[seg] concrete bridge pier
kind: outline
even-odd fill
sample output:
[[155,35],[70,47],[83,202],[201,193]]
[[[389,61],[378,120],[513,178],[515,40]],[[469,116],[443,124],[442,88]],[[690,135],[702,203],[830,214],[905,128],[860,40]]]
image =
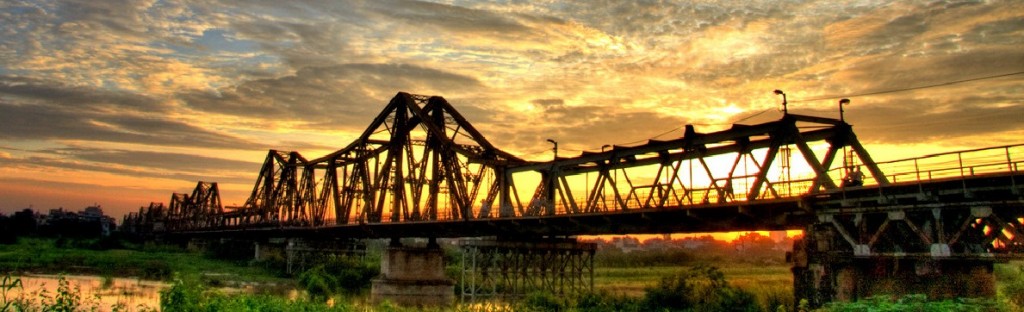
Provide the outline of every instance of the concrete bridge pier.
[[413,247],[403,246],[396,240],[392,240],[392,244],[385,250],[381,260],[381,275],[372,281],[371,292],[371,301],[376,304],[386,300],[401,306],[420,307],[424,306],[445,307],[452,306],[454,299],[454,282],[445,275],[444,254],[442,250],[432,238],[426,247]]

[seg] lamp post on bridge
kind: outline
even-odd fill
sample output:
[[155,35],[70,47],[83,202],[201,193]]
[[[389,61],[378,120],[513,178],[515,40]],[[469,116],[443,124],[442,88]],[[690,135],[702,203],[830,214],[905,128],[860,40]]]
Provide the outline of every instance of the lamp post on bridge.
[[850,104],[850,100],[846,98],[844,98],[839,101],[839,109],[840,121],[845,122],[844,117],[844,110],[843,106],[845,105],[849,105]]
[[[844,143],[843,148],[843,164],[844,170],[848,176],[850,175],[852,170],[850,166],[853,165],[850,163],[851,155],[847,153],[846,145]],[[844,98],[838,101],[840,120],[843,123],[845,123],[844,114],[844,110],[843,106],[851,104],[849,98]]]
[[786,95],[782,90],[777,89],[773,91],[776,95],[781,95],[783,99],[782,106],[783,104],[783,111],[784,115],[788,115],[788,104],[787,100]]
[[553,144],[554,161],[555,160],[557,160],[558,156],[558,143],[552,139],[547,139],[547,142],[549,142]]
[[[585,193],[588,197],[589,199],[589,170],[585,175],[585,188]],[[605,144],[601,146],[601,152],[604,153],[606,149],[611,147],[611,145],[607,144]]]

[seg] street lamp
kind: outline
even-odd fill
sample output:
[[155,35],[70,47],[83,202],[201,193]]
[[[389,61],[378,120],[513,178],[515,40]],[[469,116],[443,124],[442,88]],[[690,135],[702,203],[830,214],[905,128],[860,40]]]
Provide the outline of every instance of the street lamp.
[[846,98],[844,98],[839,101],[839,106],[840,120],[844,122],[844,111],[843,107],[844,105],[848,105],[850,104],[850,100]]
[[[586,185],[586,189],[585,190],[588,197],[587,197],[589,202],[590,195],[589,190],[589,171],[588,171],[585,176],[586,182],[585,180]],[[603,153],[605,152],[607,148],[611,148],[612,146],[608,144],[605,144],[601,146],[601,152]]]
[[[843,147],[843,165],[844,169],[847,173],[848,177],[851,170],[849,162],[849,156],[847,152],[845,144]],[[841,122],[845,123],[844,116],[844,110],[843,105],[849,105],[850,101],[848,98],[843,98],[838,102],[840,117]]]
[[788,115],[788,103],[786,98],[786,94],[781,90],[776,89],[774,92],[777,95],[782,95],[783,99],[783,104],[782,102],[784,115]]
[[558,143],[555,141],[551,139],[547,139],[547,141],[553,144],[554,159],[557,160],[558,156]]

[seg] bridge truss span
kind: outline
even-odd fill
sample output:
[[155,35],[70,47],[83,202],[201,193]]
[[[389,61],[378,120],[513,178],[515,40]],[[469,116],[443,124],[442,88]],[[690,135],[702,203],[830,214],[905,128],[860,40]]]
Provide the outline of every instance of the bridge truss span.
[[[867,183],[885,185],[890,182],[855,136],[850,125],[839,120],[788,113],[776,121],[753,125],[734,125],[728,129],[703,134],[688,124],[684,136],[667,140],[652,140],[636,146],[605,146],[610,149],[546,161],[527,161],[497,148],[444,98],[398,93],[358,138],[341,149],[311,160],[297,152],[269,151],[248,200],[240,207],[220,207],[219,197],[192,206],[216,206],[216,209],[193,209],[188,217],[171,208],[167,227],[188,232],[215,232],[220,230],[357,227],[363,230],[338,230],[356,236],[384,236],[391,229],[367,231],[392,224],[394,229],[431,229],[425,223],[469,222],[496,225],[518,220],[541,220],[553,224],[583,220],[643,218],[680,215],[690,223],[664,227],[651,226],[651,232],[769,228],[773,229],[794,228],[810,211],[799,204],[802,196],[839,189],[854,164],[866,168]],[[618,232],[613,228],[576,226],[580,233]],[[485,230],[456,231],[451,236],[494,235]],[[549,233],[571,235],[576,232],[552,229]],[[699,222],[712,222],[713,226],[695,225]],[[432,231],[413,235],[431,237]],[[835,163],[836,157],[843,159],[841,167]]]
[[502,182],[503,168],[525,161],[494,147],[458,112],[441,97],[430,97],[399,93],[372,122],[359,138],[342,149],[316,159],[308,160],[296,152],[270,151],[251,194],[244,207],[233,207],[226,223],[234,227],[285,226],[306,226],[310,227],[446,220],[469,220],[479,210],[474,203],[492,204],[498,197],[498,187]]
[[[849,146],[854,151],[848,154],[868,168],[875,182],[887,185],[887,179],[854,135],[850,126],[836,120],[800,115],[786,115],[781,120],[757,125],[735,125],[730,129],[709,133],[698,133],[688,124],[684,137],[663,141],[652,140],[645,144],[631,147],[614,146],[610,151],[584,154],[578,157],[512,168],[512,172],[535,171],[542,173],[542,181],[524,215],[542,215],[596,213],[637,209],[664,209],[697,207],[715,204],[731,204],[738,206],[759,201],[792,199],[808,194],[837,189],[840,184],[830,171],[836,156]],[[586,183],[570,184],[566,177],[588,175]],[[813,149],[823,145],[825,150],[821,159]],[[586,194],[582,201],[572,196],[573,192]],[[805,172],[794,178],[792,172],[801,170]],[[591,183],[588,174],[594,174],[595,178]]]

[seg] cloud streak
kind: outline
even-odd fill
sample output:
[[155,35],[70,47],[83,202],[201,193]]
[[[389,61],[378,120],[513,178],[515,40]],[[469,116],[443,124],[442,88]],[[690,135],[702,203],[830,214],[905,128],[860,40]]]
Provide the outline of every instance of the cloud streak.
[[[222,176],[228,189],[244,190],[266,148],[331,150],[347,144],[399,91],[444,96],[500,148],[527,153],[546,149],[545,138],[557,139],[566,150],[594,150],[603,145],[643,141],[688,123],[718,126],[779,105],[771,90],[784,89],[793,101],[790,110],[824,116],[834,115],[835,98],[1024,71],[1024,5],[1018,1],[862,2],[684,1],[424,1],[402,0],[295,3],[275,1],[200,1],[183,3],[145,0],[75,1],[6,1],[0,8],[0,146],[7,147],[0,156],[20,163],[0,168],[7,177],[30,180],[52,170],[101,173],[122,187],[150,178],[191,185],[195,179]],[[957,146],[1018,141],[1024,126],[1012,117],[1023,114],[1020,75],[918,90],[856,97],[846,113],[862,141],[895,146],[933,139]],[[88,192],[87,181],[71,181],[54,188]],[[46,180],[35,179],[32,188],[45,188]],[[0,202],[2,210],[23,203]],[[765,113],[759,119],[776,118],[777,114]]]
[[52,81],[11,77],[0,77],[0,107],[6,112],[0,116],[0,129],[8,140],[76,140],[113,142],[152,145],[201,146],[223,148],[252,148],[260,145],[231,135],[209,131],[198,126],[168,118],[172,109],[153,98],[144,95],[84,87],[66,86]]

